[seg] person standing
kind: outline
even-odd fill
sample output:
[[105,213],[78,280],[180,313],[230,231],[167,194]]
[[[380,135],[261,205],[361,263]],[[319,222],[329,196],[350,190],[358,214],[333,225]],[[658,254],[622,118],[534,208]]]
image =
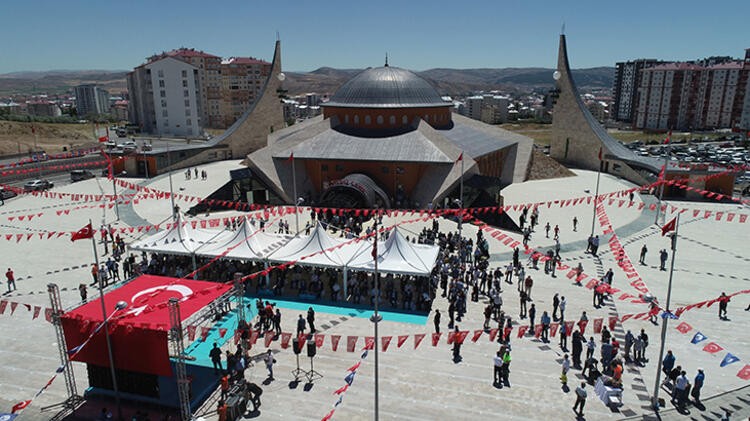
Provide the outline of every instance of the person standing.
[[540,322],[542,326],[541,338],[544,343],[548,343],[549,341],[548,337],[550,325],[551,321],[547,311],[544,311],[540,319]]
[[553,297],[553,312],[552,317],[553,321],[557,321],[558,320],[557,313],[559,306],[560,302],[559,293],[555,293]]
[[631,359],[630,353],[634,343],[635,338],[630,330],[628,330],[625,336],[625,346],[624,350],[625,356],[625,360],[628,361]]
[[531,296],[531,292],[533,285],[533,280],[531,276],[527,276],[524,282],[524,286],[527,297],[530,301],[532,301]]
[[87,301],[87,288],[85,283],[81,283],[79,286],[79,291],[81,298],[82,302],[86,303]]
[[563,295],[560,299],[559,307],[560,311],[560,318],[559,318],[561,321],[564,320],[564,315],[567,303],[565,298]]
[[718,298],[719,304],[719,319],[722,320],[727,320],[727,307],[730,300],[730,296],[729,298],[725,293],[726,292],[722,292],[720,297]]
[[452,348],[453,360],[455,364],[461,361],[460,348],[461,350],[462,341],[459,340],[459,328],[457,324],[454,327],[453,350]]
[[556,224],[553,231],[554,233],[554,239],[557,240],[559,239],[559,232],[560,230],[558,225]]
[[6,273],[6,278],[8,286],[8,293],[9,293],[13,290],[17,290],[15,282],[14,273],[12,269],[10,268],[9,267]]
[[495,357],[493,357],[494,368],[493,385],[502,385],[502,371],[503,361],[501,351],[498,351]]
[[314,326],[315,318],[315,313],[312,307],[309,307],[308,311],[307,312],[307,322],[309,326],[311,334],[316,332],[315,325]]
[[696,404],[700,403],[700,392],[704,384],[705,376],[702,368],[698,368],[698,372],[695,378],[691,393],[692,397],[693,397]]
[[687,389],[690,384],[689,380],[686,375],[686,371],[682,370],[676,380],[673,388],[673,392],[671,401],[679,408],[683,407],[685,402]]
[[573,231],[576,232],[577,230],[578,220],[576,216],[574,216],[573,221]]
[[279,308],[277,308],[275,313],[273,317],[273,324],[275,335],[276,336],[278,337],[281,333],[281,329],[280,325],[281,321],[281,313]]
[[570,362],[568,354],[564,354],[564,357],[562,363],[562,370],[560,378],[560,380],[564,388],[567,384],[567,374],[570,368]]
[[642,349],[641,360],[646,360],[646,353],[647,347],[649,343],[648,335],[646,334],[644,329],[641,329],[640,337],[642,342]]
[[639,264],[645,265],[645,261],[646,255],[648,250],[646,244],[644,244],[641,249],[640,254]]
[[[676,359],[673,354],[672,350],[668,350],[667,353],[662,362],[662,373],[663,371],[666,376],[668,376],[670,372],[671,372],[675,365]],[[665,384],[667,379],[668,378],[665,378]]]
[[583,351],[583,344],[585,340],[578,329],[572,333],[572,343],[573,363],[576,368],[579,368],[581,365],[581,355]]
[[662,271],[666,271],[666,262],[668,257],[668,253],[665,248],[660,251],[660,270]]
[[534,328],[534,323],[536,312],[535,304],[532,303],[530,308],[528,312],[530,327],[529,329],[533,332]]
[[549,238],[549,234],[551,227],[549,222],[547,222],[545,226],[546,239],[547,238]]
[[561,350],[566,351],[567,351],[567,327],[563,319],[560,319],[560,327],[559,331],[560,337],[560,346]]
[[[587,393],[585,389],[586,385],[586,382],[581,382],[580,386],[576,388],[575,392],[576,394],[576,399],[575,403],[573,407],[573,411],[580,417],[584,416],[583,412],[587,396]],[[578,411],[575,410],[578,408]]]
[[594,339],[592,335],[587,343],[586,360],[587,360],[593,357],[596,346]]
[[218,374],[222,371],[221,358],[221,351],[216,342],[215,344],[214,342],[213,347],[209,353],[210,358],[212,362],[214,370],[214,374]]
[[305,333],[306,328],[306,324],[305,320],[301,314],[299,314],[297,322],[297,336],[298,336]]
[[521,291],[519,295],[520,295],[519,299],[520,303],[520,313],[519,317],[522,319],[526,317],[527,311],[527,306],[526,304],[528,300],[528,298],[525,292],[526,291]]
[[439,310],[437,309],[436,308],[435,313],[433,320],[435,329],[435,333],[440,333],[440,326],[441,314]]
[[276,361],[272,354],[272,350],[268,349],[266,354],[264,357],[264,361],[269,374],[268,377],[269,380],[274,380],[273,370],[273,366]]

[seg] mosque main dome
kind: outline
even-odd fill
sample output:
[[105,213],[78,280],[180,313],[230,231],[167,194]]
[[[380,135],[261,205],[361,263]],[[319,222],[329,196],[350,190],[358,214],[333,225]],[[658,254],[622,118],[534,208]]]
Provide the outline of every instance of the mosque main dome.
[[453,105],[443,100],[438,92],[424,79],[409,70],[387,66],[366,69],[341,86],[324,106],[335,107],[370,108],[400,108],[423,107],[443,107]]

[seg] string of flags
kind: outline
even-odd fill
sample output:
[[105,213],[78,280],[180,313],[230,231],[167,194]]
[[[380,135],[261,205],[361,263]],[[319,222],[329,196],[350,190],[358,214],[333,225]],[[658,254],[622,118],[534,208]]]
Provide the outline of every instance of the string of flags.
[[[41,171],[78,169],[81,168],[93,168],[105,166],[108,161],[92,161],[90,162],[75,163],[56,165],[47,165],[41,168]],[[27,167],[29,168],[13,169],[8,169],[0,171],[0,176],[6,176],[22,174],[31,174],[41,172],[39,168]]]
[[[86,156],[86,155],[100,152],[100,148],[90,148],[86,149],[54,154],[47,154],[45,159],[41,159],[41,161],[45,161],[61,159],[66,159]],[[0,164],[0,169],[9,168],[14,168],[28,164],[32,164],[40,161],[38,153],[35,157],[25,158],[15,162],[7,164]]]
[[[715,342],[709,340],[709,337],[697,330],[690,341],[691,344],[701,346],[703,351],[713,355],[714,355],[726,350],[723,347]],[[735,355],[727,351],[719,364],[722,368],[740,361],[742,360]],[[744,380],[750,380],[750,364],[747,364],[737,372],[736,376]],[[674,328],[684,335],[694,330],[692,326],[685,322],[682,322]],[[709,341],[708,343],[703,344],[704,341]]]
[[16,311],[19,306],[26,309],[28,313],[31,313],[33,320],[37,319],[42,314],[42,310],[44,310],[44,315],[46,321],[51,323],[52,309],[50,308],[43,308],[39,306],[12,301],[6,300],[0,300],[0,315],[4,315],[7,309],[10,315],[15,315]]
[[369,350],[373,349],[375,345],[374,342],[374,338],[368,337],[365,346],[362,350],[359,361],[347,369],[347,373],[344,379],[345,384],[332,393],[338,397],[332,408],[322,419],[322,421],[329,421],[333,416],[335,411],[342,403],[347,391],[353,384],[356,375],[362,364],[368,356]]

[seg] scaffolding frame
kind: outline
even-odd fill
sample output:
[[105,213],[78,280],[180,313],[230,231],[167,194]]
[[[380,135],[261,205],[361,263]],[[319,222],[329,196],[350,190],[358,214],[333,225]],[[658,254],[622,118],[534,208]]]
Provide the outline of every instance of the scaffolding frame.
[[170,297],[168,305],[170,321],[170,329],[168,337],[171,353],[175,359],[175,376],[177,383],[180,413],[180,419],[183,421],[190,421],[192,416],[191,412],[189,390],[189,380],[187,376],[185,359],[184,338],[180,310],[179,299]]
[[57,341],[56,341],[61,363],[59,370],[61,370],[65,382],[68,397],[62,402],[42,408],[43,411],[61,406],[64,410],[74,411],[78,406],[84,402],[84,398],[78,394],[73,368],[68,353],[68,349],[61,321],[61,317],[65,313],[62,306],[59,288],[56,283],[49,283],[47,287],[52,311],[51,318],[51,323],[53,324]]

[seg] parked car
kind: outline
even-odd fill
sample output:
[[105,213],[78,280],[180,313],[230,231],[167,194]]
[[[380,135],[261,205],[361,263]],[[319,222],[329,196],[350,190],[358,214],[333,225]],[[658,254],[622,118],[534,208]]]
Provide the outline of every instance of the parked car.
[[53,183],[47,180],[38,179],[27,182],[24,186],[24,191],[26,192],[37,191],[41,191],[49,189],[53,187]]
[[91,171],[87,170],[74,170],[70,172],[71,182],[75,182],[84,180],[92,178],[96,177],[95,176]]
[[11,190],[7,190],[0,186],[0,200],[4,200],[12,198],[16,196],[16,192]]

